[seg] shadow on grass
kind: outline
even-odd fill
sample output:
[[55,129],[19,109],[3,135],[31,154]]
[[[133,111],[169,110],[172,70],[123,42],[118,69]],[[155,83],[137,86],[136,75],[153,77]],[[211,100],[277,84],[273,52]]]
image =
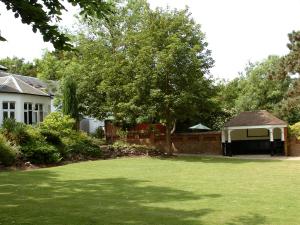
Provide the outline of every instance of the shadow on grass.
[[0,224],[70,224],[74,225],[79,224],[187,224],[202,224],[201,217],[213,212],[211,208],[203,208],[199,210],[184,210],[184,206],[188,205],[188,201],[211,198],[211,199],[221,197],[219,194],[197,195],[193,193],[166,187],[154,186],[146,181],[121,178],[101,179],[63,180],[55,173],[48,170],[36,170],[36,171],[0,173]]
[[248,214],[250,215],[242,216],[238,217],[233,220],[232,222],[226,223],[226,225],[257,225],[266,224],[267,222],[266,217],[256,213]]
[[281,162],[280,160],[276,160],[252,159],[242,159],[227,157],[216,157],[206,156],[202,156],[198,155],[200,156],[178,156],[167,158],[160,158],[163,160],[170,160],[177,161],[192,162],[211,163],[221,163],[236,164],[255,163],[266,163]]

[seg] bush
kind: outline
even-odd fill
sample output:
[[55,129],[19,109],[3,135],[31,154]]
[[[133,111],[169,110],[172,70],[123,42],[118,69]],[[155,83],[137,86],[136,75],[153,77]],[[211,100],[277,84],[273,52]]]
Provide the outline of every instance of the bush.
[[4,136],[0,135],[0,161],[3,165],[8,166],[12,165],[16,160],[18,155],[18,149],[14,146],[10,145],[10,144],[6,139]]
[[55,132],[59,135],[63,136],[67,136],[71,134],[75,125],[75,120],[71,118],[71,117],[67,115],[63,115],[62,113],[58,112],[53,112],[46,116],[44,120],[40,125],[41,129],[44,130]]
[[289,133],[295,136],[296,136],[297,139],[300,139],[300,122],[298,122],[290,126],[289,127]]
[[37,127],[29,126],[28,125],[26,131],[28,136],[27,141],[22,144],[20,149],[23,154],[24,160],[27,160],[33,163],[37,163],[41,164],[44,163],[56,163],[62,160],[60,149],[52,144],[47,142],[47,138],[42,135],[42,131]]
[[0,139],[0,159],[3,164],[8,165],[14,162],[17,156],[15,149],[6,139],[16,145],[19,145],[22,155],[22,159],[34,163],[42,164],[45,163],[57,163],[63,159],[86,158],[99,158],[101,155],[99,144],[99,139],[92,138],[83,132],[78,132],[73,129],[75,122],[73,119],[68,116],[63,116],[61,113],[55,112],[47,116],[44,121],[38,126],[32,126],[17,122],[11,118],[4,121],[2,129],[3,136]]
[[103,148],[103,158],[111,158],[127,156],[164,156],[164,152],[154,147],[142,145],[132,144],[120,141],[116,141],[113,145],[110,145],[105,148]]
[[118,129],[116,133],[117,135],[118,137],[119,135],[120,140],[125,141],[127,137],[128,132],[126,130]]
[[62,144],[61,138],[60,137],[58,133],[59,132],[55,132],[50,130],[41,130],[41,135],[46,138],[44,139],[48,142],[47,143],[57,146],[61,146]]
[[16,125],[16,123],[17,123],[15,119],[7,118],[3,120],[2,128],[5,132],[10,133],[12,133]]
[[17,123],[15,119],[12,119],[8,118],[4,120],[2,126],[2,132],[7,139],[12,142],[18,145],[26,142],[28,138],[28,135],[26,131],[27,127],[24,123],[18,122]]
[[77,155],[80,155],[81,157],[88,158],[97,158],[101,156],[101,151],[99,146],[95,143],[93,138],[89,137],[86,133],[82,132],[73,132],[70,136],[62,138],[63,145],[65,146],[65,152],[68,158],[72,158]]
[[105,136],[105,135],[104,131],[102,127],[98,127],[93,135],[96,139],[97,138],[103,139]]
[[30,142],[20,148],[26,160],[29,160],[30,162],[37,163],[55,163],[60,162],[62,158],[60,153],[58,149],[54,146],[50,145],[45,142],[40,142],[38,141],[34,142]]

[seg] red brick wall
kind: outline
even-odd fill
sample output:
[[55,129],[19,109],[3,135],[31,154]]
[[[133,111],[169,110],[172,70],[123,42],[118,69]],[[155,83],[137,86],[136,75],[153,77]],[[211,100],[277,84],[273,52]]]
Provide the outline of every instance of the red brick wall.
[[109,121],[105,121],[105,135],[106,139],[108,142],[112,142],[118,139],[118,137],[117,133],[119,129],[118,127],[113,125],[113,123]]
[[[179,153],[207,154],[222,155],[221,138],[221,132],[205,132],[203,133],[188,133],[178,134],[172,135],[172,145],[174,152]],[[134,135],[129,135],[127,139],[128,144],[129,143],[142,144],[147,145],[154,146],[162,150],[166,151],[166,144],[164,135],[145,134],[136,134]]]
[[[184,153],[205,154],[209,154],[222,155],[221,132],[203,132],[201,133],[190,133],[174,134],[171,138],[172,142],[172,146],[175,153]],[[155,134],[148,129],[146,130],[140,128],[147,127],[143,124],[141,124],[134,129],[128,132],[127,137],[127,142],[134,144],[142,144],[156,147],[166,152],[167,148],[165,140],[165,135],[162,128],[155,124],[156,128]],[[112,142],[118,140],[117,132],[119,128],[113,125],[110,121],[105,121],[105,133],[107,142]]]
[[290,137],[288,140],[287,138],[288,142],[288,155],[291,156],[300,156],[300,140],[296,140],[298,139],[295,137]]

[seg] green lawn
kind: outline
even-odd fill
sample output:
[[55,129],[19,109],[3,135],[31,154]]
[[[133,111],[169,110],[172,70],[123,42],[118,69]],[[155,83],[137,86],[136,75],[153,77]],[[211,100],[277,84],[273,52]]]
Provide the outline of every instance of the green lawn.
[[122,224],[174,224],[178,225],[187,224],[223,224],[232,225],[247,224],[252,225],[261,224],[300,225],[300,161],[256,161],[229,159],[180,157],[176,159],[126,158],[113,160],[86,162],[52,168],[18,172],[0,172],[0,224],[6,225],[13,224],[54,225],[63,224],[67,225]]

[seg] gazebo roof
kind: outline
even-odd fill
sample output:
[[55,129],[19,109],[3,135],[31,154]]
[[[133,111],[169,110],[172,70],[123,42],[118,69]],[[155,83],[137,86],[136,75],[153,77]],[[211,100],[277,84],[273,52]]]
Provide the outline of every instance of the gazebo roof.
[[260,110],[258,111],[249,111],[243,112],[234,117],[226,123],[225,122],[225,127],[231,127],[248,126],[252,126],[271,125],[286,125],[288,124],[284,121],[276,117],[267,111],[265,110]]

